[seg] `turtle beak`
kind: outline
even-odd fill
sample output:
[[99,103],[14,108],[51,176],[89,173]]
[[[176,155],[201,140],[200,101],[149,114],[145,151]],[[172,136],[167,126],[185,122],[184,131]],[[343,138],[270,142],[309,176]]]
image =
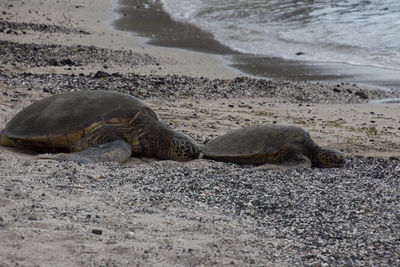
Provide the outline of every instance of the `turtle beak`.
[[329,148],[324,148],[318,156],[318,160],[317,164],[315,164],[316,167],[329,168],[337,168],[342,167],[344,166],[346,162],[346,158],[343,153],[337,150]]
[[344,166],[346,162],[346,158],[343,153],[342,153],[338,151],[336,152],[334,152],[331,157],[331,164],[327,164],[327,167],[336,168],[342,167]]
[[199,148],[195,143],[192,143],[191,146],[191,150],[190,148],[192,156],[191,160],[192,159],[198,159],[202,153]]
[[340,167],[344,166],[346,162],[346,156],[345,158],[344,154],[340,153],[335,153],[334,157],[336,160],[337,165]]

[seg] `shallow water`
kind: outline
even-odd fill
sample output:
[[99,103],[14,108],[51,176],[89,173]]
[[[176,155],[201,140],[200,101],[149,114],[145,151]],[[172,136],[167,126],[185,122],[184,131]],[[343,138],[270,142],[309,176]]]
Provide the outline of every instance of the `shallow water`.
[[340,62],[358,65],[375,66],[400,70],[400,0],[365,1],[343,0],[339,1],[319,0],[306,0],[302,1],[282,0],[161,0],[164,8],[175,20],[194,24],[213,34],[214,38],[223,44],[239,52],[265,56],[280,57],[286,59],[294,59],[325,62]]

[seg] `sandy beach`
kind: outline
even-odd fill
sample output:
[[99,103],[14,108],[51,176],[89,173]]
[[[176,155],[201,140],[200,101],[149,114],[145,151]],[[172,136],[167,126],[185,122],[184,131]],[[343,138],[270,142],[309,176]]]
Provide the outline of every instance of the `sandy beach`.
[[200,159],[184,163],[133,158],[124,163],[83,164],[34,159],[32,152],[0,147],[0,266],[261,266],[320,265],[399,266],[400,232],[399,222],[400,174],[400,105],[390,103],[389,99],[400,98],[400,88],[388,90],[356,85],[356,81],[330,82],[292,81],[277,79],[257,79],[229,66],[221,52],[206,53],[147,44],[148,40],[132,33],[113,29],[111,25],[118,21],[117,2],[106,0],[65,1],[33,0],[28,2],[5,0],[0,5],[0,130],[19,111],[34,101],[56,94],[73,90],[113,90],[134,95],[153,108],[159,116],[173,127],[193,137],[201,145],[217,136],[240,127],[263,123],[296,125],[305,128],[318,144],[339,149],[347,155],[349,161],[341,169],[310,169],[255,171],[249,166],[241,166]]

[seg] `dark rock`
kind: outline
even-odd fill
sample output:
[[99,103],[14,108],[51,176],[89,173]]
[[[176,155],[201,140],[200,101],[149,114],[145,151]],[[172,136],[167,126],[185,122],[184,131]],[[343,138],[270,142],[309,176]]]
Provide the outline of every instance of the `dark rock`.
[[93,228],[92,233],[98,235],[102,235],[102,230],[100,229],[94,229]]
[[51,58],[48,63],[50,66],[58,66],[58,63],[57,59],[53,58]]
[[63,66],[67,65],[70,66],[74,66],[75,64],[76,63],[69,58],[64,58],[66,59],[61,59],[59,62],[60,65]]
[[90,33],[86,31],[83,30],[79,30],[79,33],[87,35],[90,35]]
[[124,76],[117,72],[110,74],[114,77],[122,77]]
[[93,77],[96,78],[105,78],[110,76],[111,75],[107,73],[102,71],[97,71]]
[[306,54],[303,52],[297,52],[296,55],[298,56]]
[[367,99],[369,98],[367,93],[365,91],[361,90],[358,91],[354,94],[362,99]]
[[55,58],[51,58],[48,62],[49,65],[52,66],[72,66],[76,65],[75,62],[68,58],[63,59],[59,60]]
[[36,221],[37,219],[35,216],[31,215],[29,217],[28,215],[28,220],[32,221]]

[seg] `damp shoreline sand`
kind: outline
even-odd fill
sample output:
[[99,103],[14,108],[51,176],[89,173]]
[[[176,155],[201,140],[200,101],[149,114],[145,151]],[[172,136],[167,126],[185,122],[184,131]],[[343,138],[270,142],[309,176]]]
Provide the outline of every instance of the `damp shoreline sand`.
[[225,59],[227,64],[247,74],[262,78],[281,79],[296,81],[333,81],[337,83],[354,83],[388,89],[400,87],[400,70],[365,65],[349,64],[338,61],[334,62],[324,61],[311,61],[303,59],[303,52],[298,51],[297,60],[283,58],[278,55],[271,56],[243,53],[224,45],[217,41],[218,37],[211,34],[191,24],[174,21],[163,9],[159,1],[143,0],[132,1],[126,0],[119,0],[116,10],[120,16],[111,24],[117,29],[134,33],[134,35],[144,36],[149,39],[147,43],[163,47],[174,47],[214,54]]
[[324,83],[253,79],[231,68],[218,56],[171,48],[157,47],[145,44],[143,39],[130,34],[113,30],[103,22],[115,19],[110,11],[115,6],[107,0],[61,1],[42,0],[26,2],[5,1],[1,2],[0,27],[0,129],[14,115],[33,101],[55,94],[73,90],[114,90],[135,95],[151,106],[163,120],[191,136],[200,144],[232,129],[259,123],[295,124],[306,129],[317,143],[343,150],[349,157],[346,167],[339,169],[316,169],[255,171],[248,167],[197,159],[187,163],[132,159],[122,165],[113,163],[83,164],[34,159],[31,152],[0,147],[0,262],[5,266],[88,266],[111,265],[121,266],[264,265],[399,265],[400,231],[398,223],[400,190],[400,104],[369,104],[374,99],[400,98],[400,91],[362,87],[351,83]]

